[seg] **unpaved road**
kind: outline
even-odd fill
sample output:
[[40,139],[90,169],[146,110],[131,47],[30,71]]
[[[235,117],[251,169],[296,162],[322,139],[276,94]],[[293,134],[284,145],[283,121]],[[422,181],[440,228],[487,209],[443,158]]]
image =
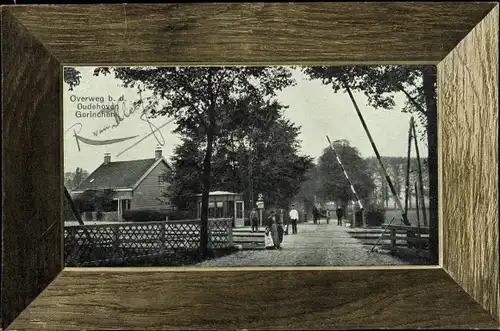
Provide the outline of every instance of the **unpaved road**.
[[197,266],[227,267],[234,266],[242,267],[251,266],[354,266],[377,265],[404,265],[409,263],[392,256],[375,252],[369,253],[370,246],[363,246],[361,242],[349,235],[344,227],[336,225],[336,220],[327,225],[323,219],[321,224],[298,224],[298,234],[284,236],[281,250],[247,250],[239,251],[227,256],[201,262]]

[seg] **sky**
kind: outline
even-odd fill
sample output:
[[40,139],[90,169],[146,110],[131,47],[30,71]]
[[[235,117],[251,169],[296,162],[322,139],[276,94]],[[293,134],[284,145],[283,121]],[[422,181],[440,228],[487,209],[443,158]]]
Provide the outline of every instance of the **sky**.
[[[149,123],[141,119],[139,111],[129,114],[131,103],[139,98],[136,88],[124,88],[113,75],[93,76],[94,67],[77,67],[82,76],[80,84],[70,91],[68,85],[64,84],[63,103],[64,143],[64,171],[74,171],[78,167],[91,172],[103,162],[104,154],[109,152],[112,161],[123,161],[154,157],[156,147],[161,146],[163,154],[168,160],[172,155],[175,147],[180,143],[179,137],[171,132],[175,127],[175,123],[168,123],[171,119],[164,117],[151,119]],[[340,90],[337,94],[328,86],[323,85],[319,80],[309,81],[299,70],[295,70],[292,75],[298,83],[279,92],[276,99],[281,103],[290,107],[283,114],[301,128],[300,139],[302,143],[301,153],[312,156],[317,159],[328,145],[326,134],[332,140],[347,139],[358,149],[363,157],[376,156],[359,119],[349,96]],[[406,156],[410,114],[401,112],[405,99],[403,94],[396,94],[396,106],[394,110],[386,110],[374,109],[367,104],[367,99],[363,93],[354,93],[354,96],[381,156]],[[97,107],[104,108],[114,106],[118,105],[118,111],[123,120],[118,123],[114,117],[81,117],[98,112]],[[95,140],[107,140],[134,137],[117,143],[102,145],[92,145],[80,142],[78,147],[74,133],[83,138]],[[427,155],[427,147],[419,140],[420,155]],[[163,126],[159,134],[152,134],[152,128]],[[89,110],[84,107],[95,107]],[[147,90],[142,96],[147,96]]]

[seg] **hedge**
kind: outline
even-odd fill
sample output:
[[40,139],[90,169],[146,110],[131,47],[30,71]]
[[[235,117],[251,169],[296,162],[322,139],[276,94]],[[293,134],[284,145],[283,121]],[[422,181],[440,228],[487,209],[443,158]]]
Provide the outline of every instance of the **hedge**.
[[[371,207],[370,208],[364,209],[364,214],[367,226],[378,226],[382,225],[385,221],[385,209],[381,208]],[[362,211],[358,210],[355,217],[356,219],[356,226],[362,226],[363,222],[361,212]]]
[[366,223],[367,225],[372,226],[378,226],[382,225],[385,221],[385,209],[381,208],[378,208],[374,209],[370,209],[366,211],[365,210]]
[[191,219],[192,214],[188,211],[170,211],[147,209],[138,209],[136,210],[127,210],[122,213],[123,219],[128,222],[149,222],[164,221],[168,216],[168,220],[182,220]]

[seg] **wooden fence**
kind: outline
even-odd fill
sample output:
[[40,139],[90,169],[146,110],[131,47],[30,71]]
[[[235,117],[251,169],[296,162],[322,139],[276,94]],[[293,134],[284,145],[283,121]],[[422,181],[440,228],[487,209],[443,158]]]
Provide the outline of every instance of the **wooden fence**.
[[429,242],[429,228],[425,227],[418,227],[399,225],[389,225],[382,238],[389,242],[381,245],[384,248],[388,249],[397,256],[408,258],[423,258],[420,263],[426,264],[430,261]]
[[388,239],[390,242],[390,249],[395,250],[397,247],[399,242],[402,241],[410,248],[415,248],[424,250],[428,250],[429,238],[429,228],[425,227],[410,227],[402,225],[389,225],[387,230],[382,239]]
[[[130,264],[149,257],[167,257],[180,259],[199,250],[200,238],[200,220],[185,220],[183,221],[143,222],[127,222],[87,225],[66,225],[64,233],[65,239],[65,248],[64,253],[66,266],[88,266]],[[232,231],[232,219],[209,219],[208,232],[209,236],[208,247],[213,250],[231,248],[233,244]]]

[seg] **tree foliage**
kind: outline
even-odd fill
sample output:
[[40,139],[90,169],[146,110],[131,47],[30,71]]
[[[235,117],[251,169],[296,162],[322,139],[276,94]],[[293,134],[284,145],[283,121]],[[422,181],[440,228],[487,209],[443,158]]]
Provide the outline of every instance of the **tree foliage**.
[[302,203],[305,210],[308,213],[312,212],[313,207],[315,202],[315,198],[319,193],[321,185],[319,175],[318,166],[314,163],[309,169],[305,175],[305,179],[302,183],[301,187],[294,200]]
[[[299,191],[301,182],[305,180],[306,172],[313,165],[310,157],[298,155],[299,142],[297,138],[300,132],[298,127],[282,116],[282,111],[287,109],[274,101],[270,102],[256,101],[247,105],[227,119],[221,129],[223,133],[214,140],[214,147],[211,172],[212,182],[212,190],[219,190],[243,193],[245,200],[249,202],[249,207],[253,205],[252,196],[252,189],[254,201],[258,193],[262,193],[269,205],[285,208],[291,202],[291,198]],[[175,151],[172,159],[173,171],[170,193],[179,209],[188,208],[192,205],[186,203],[197,193],[201,191],[200,179],[203,156],[195,137],[185,136]]]
[[[334,153],[329,146],[323,152],[318,163],[318,169],[320,181],[319,193],[325,199],[332,201],[338,201],[344,205],[353,200],[357,200],[351,191],[349,183],[345,176],[341,166],[338,163]],[[368,164],[361,156],[357,148],[350,145],[349,141],[345,140],[337,140],[332,143],[338,156],[342,163],[360,199],[365,203],[370,199],[375,186]]]
[[74,189],[84,181],[89,175],[89,173],[85,170],[79,167],[77,167],[75,171],[76,172],[65,172],[64,177],[64,181],[65,185],[69,190],[73,190]]
[[201,192],[201,177],[203,157],[203,153],[200,149],[200,142],[201,138],[185,137],[181,137],[181,144],[175,147],[171,161],[172,171],[168,172],[169,180],[169,184],[166,193],[167,196],[171,198],[172,203],[180,210],[187,210],[196,208],[193,198]]
[[77,209],[81,212],[95,211],[99,213],[111,211],[116,210],[116,200],[113,200],[114,196],[114,192],[108,188],[104,190],[87,190],[75,196],[73,200]]
[[63,73],[64,71],[63,78],[65,83],[68,84],[68,88],[70,91],[74,90],[74,87],[80,84],[81,76],[81,74],[76,68],[72,67],[65,67]]
[[[406,191],[406,175],[407,159],[404,157],[391,157],[383,156],[381,159],[385,166],[401,202],[404,204],[404,202]],[[369,165],[370,171],[376,187],[373,196],[377,203],[385,207],[389,207],[389,201],[393,202],[395,208],[395,203],[377,159],[373,156],[366,159]],[[414,190],[414,183],[418,181],[418,163],[416,157],[411,157],[410,162],[409,209],[415,206],[414,202],[416,197]],[[421,159],[423,183],[424,185],[424,195],[428,197],[429,191],[429,179],[426,159]]]

